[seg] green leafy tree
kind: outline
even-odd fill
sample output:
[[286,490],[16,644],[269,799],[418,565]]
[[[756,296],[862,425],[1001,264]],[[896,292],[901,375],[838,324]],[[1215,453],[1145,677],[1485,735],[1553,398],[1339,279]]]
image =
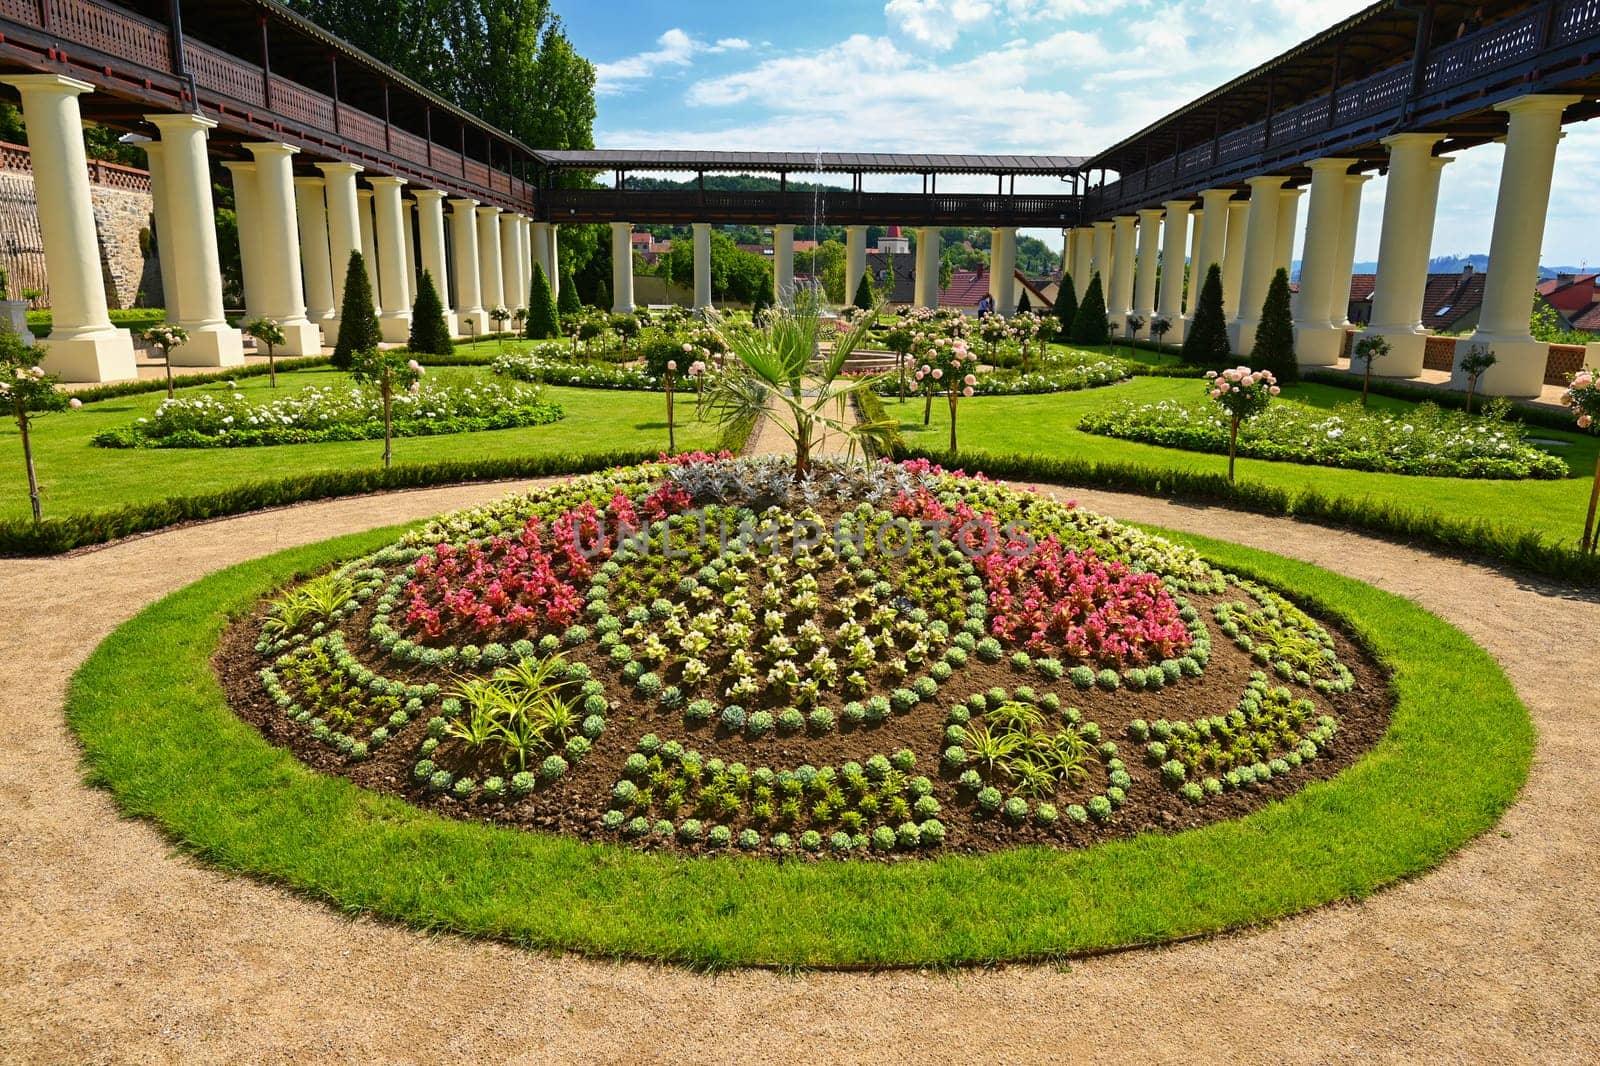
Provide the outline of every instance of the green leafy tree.
[[1368,334],[1356,343],[1353,349],[1351,360],[1352,368],[1357,364],[1361,364],[1363,377],[1361,406],[1367,406],[1369,393],[1370,380],[1374,362],[1381,360],[1391,352],[1391,346],[1385,338],[1377,334]]
[[275,355],[275,347],[286,342],[286,336],[280,324],[271,319],[261,317],[250,321],[243,326],[242,331],[256,340],[259,345],[266,346],[269,362],[269,383],[272,388],[276,388]]
[[381,330],[374,306],[370,282],[361,252],[352,249],[348,262],[337,338],[331,364],[341,370],[351,370],[355,352],[370,348],[376,348],[381,340]]
[[554,339],[561,335],[559,312],[542,264],[536,261],[533,265],[528,304],[528,313],[524,327],[526,338],[534,340]]
[[1472,344],[1459,357],[1458,368],[1467,377],[1466,414],[1471,414],[1474,395],[1482,375],[1497,363],[1497,356],[1493,349],[1479,344]]
[[383,465],[386,470],[392,466],[392,401],[397,392],[418,389],[423,371],[421,366],[399,349],[383,350],[373,346],[354,353],[350,370],[353,378],[359,383],[373,387],[378,391],[382,406],[384,429]]
[[435,355],[447,355],[453,352],[453,342],[443,308],[443,304],[430,271],[424,269],[418,280],[418,294],[413,306],[408,346],[411,351]]
[[1294,335],[1288,274],[1285,269],[1279,267],[1272,280],[1262,307],[1261,318],[1250,355],[1252,365],[1271,371],[1279,383],[1290,384],[1298,380],[1298,368],[1294,347]]
[[1230,359],[1231,351],[1224,314],[1221,269],[1219,265],[1212,264],[1202,285],[1195,311],[1182,350],[1183,362],[1200,366],[1222,366]]
[[46,374],[38,364],[40,353],[37,348],[25,344],[20,336],[7,327],[0,326],[0,402],[17,424],[23,449],[33,520],[39,522],[42,516],[41,498],[31,444],[32,420],[43,414],[81,406],[81,402],[57,388],[57,377]]
[[874,306],[874,300],[871,285],[867,273],[863,272],[855,291],[853,301],[853,305],[858,309],[870,311]]
[[1064,274],[1054,306],[1055,315],[1059,324],[1058,334],[1070,337],[1078,309],[1078,301],[1074,281],[1070,274]]
[[581,314],[584,308],[574,279],[570,267],[563,266],[561,270],[558,303],[559,314],[564,318],[568,316]]
[[1075,345],[1107,345],[1110,341],[1110,333],[1102,284],[1100,276],[1097,271],[1092,277],[1073,322],[1070,339]]

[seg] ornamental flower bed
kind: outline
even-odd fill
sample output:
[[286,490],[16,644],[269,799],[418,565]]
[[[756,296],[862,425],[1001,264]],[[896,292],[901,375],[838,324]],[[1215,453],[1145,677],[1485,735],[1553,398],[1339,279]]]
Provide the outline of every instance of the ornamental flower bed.
[[1356,646],[1275,592],[1217,570],[1191,551],[1067,504],[925,463],[816,463],[801,481],[785,461],[695,455],[580,477],[436,520],[375,553],[280,593],[230,631],[218,667],[236,710],[312,766],[453,816],[555,831],[629,847],[703,854],[727,850],[770,859],[894,860],[1028,844],[1067,847],[1244,813],[1349,764],[1386,726],[1387,682]]
[[[118,448],[168,448],[235,447],[382,439],[384,435],[382,400],[375,390],[353,385],[310,386],[296,393],[261,402],[252,401],[241,392],[207,392],[165,400],[149,418],[140,418],[133,426],[100,432],[92,441],[96,446]],[[393,395],[393,437],[438,435],[549,424],[565,417],[560,404],[547,401],[538,387],[482,382],[466,384],[436,384],[424,381],[417,389]]]
[[566,347],[558,343],[532,346],[514,346],[495,359],[491,368],[494,374],[523,382],[563,386],[641,391],[659,391],[665,388],[664,377],[642,369],[610,365],[589,365],[573,362]]
[[[1514,479],[1566,477],[1568,467],[1560,458],[1528,443],[1520,423],[1464,415],[1425,403],[1402,413],[1344,404],[1329,410],[1281,400],[1239,426],[1237,449],[1240,456],[1380,472],[1447,477]],[[1078,427],[1087,432],[1181,449],[1227,454],[1231,418],[1214,401],[1205,398],[1193,401],[1166,400],[1155,403],[1120,402],[1083,416]]]

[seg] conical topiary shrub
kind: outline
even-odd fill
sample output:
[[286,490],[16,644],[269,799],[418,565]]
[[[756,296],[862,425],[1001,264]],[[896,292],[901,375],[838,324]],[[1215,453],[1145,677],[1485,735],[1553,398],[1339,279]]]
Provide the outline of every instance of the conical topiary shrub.
[[1202,366],[1223,366],[1230,360],[1231,352],[1223,306],[1221,267],[1217,264],[1211,264],[1200,292],[1182,350],[1182,358],[1185,363]]
[[593,306],[599,310],[608,312],[612,310],[612,297],[607,283],[602,279],[596,285]]
[[1074,281],[1070,274],[1064,274],[1054,307],[1055,315],[1059,324],[1058,332],[1061,337],[1070,337],[1079,306]]
[[1250,358],[1252,367],[1271,371],[1281,386],[1298,380],[1298,369],[1294,346],[1294,336],[1288,274],[1285,269],[1279,268],[1274,276],[1263,304],[1261,321],[1258,326]]
[[560,318],[548,279],[540,262],[534,262],[528,302],[528,312],[524,328],[525,338],[535,340],[560,338]]
[[560,272],[560,280],[558,300],[559,313],[563,317],[580,314],[584,308],[570,269],[562,268]]
[[863,310],[871,310],[874,305],[872,289],[867,273],[863,272],[853,298],[853,305],[857,308]]
[[430,271],[423,269],[418,282],[418,294],[413,305],[408,347],[413,352],[440,355],[453,353],[453,343],[441,300]]
[[1102,284],[1100,276],[1097,271],[1092,278],[1074,318],[1070,339],[1075,345],[1105,345],[1111,341]]
[[374,308],[372,289],[361,252],[353,250],[348,261],[337,339],[331,363],[337,369],[348,371],[352,368],[354,352],[377,348],[381,340],[381,330]]

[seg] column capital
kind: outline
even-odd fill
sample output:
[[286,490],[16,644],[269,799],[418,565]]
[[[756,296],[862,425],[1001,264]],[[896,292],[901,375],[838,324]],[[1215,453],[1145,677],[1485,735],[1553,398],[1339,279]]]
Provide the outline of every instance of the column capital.
[[293,180],[296,187],[309,188],[321,188],[325,186],[325,179],[313,176],[296,176]]
[[1365,183],[1373,179],[1374,175],[1366,173],[1354,173],[1346,175],[1345,181],[1348,186],[1357,186]]
[[1163,209],[1169,212],[1184,212],[1192,210],[1195,202],[1191,199],[1177,199],[1163,202]]
[[1141,223],[1150,219],[1159,220],[1165,213],[1165,208],[1146,208],[1138,210],[1137,215]]
[[1262,175],[1246,179],[1246,184],[1250,186],[1253,194],[1257,189],[1278,190],[1290,179],[1285,175]]
[[1137,222],[1137,215],[1120,215],[1114,217],[1112,222],[1119,225],[1124,224],[1132,225]]
[[227,160],[222,162],[222,166],[232,172],[254,173],[257,167],[257,163],[253,161],[233,160]]
[[466,212],[478,206],[479,201],[468,197],[449,198],[449,202],[455,212],[460,213]]
[[1335,157],[1326,157],[1310,161],[1306,165],[1314,174],[1325,171],[1330,172],[1344,171],[1348,172],[1349,167],[1358,163],[1359,159]]
[[323,172],[325,176],[331,177],[336,174],[344,174],[355,175],[364,171],[364,167],[358,164],[345,162],[319,162],[314,165]]
[[258,160],[263,157],[282,156],[290,156],[300,153],[300,148],[281,142],[266,141],[264,142],[246,142],[241,145],[249,150]]
[[375,194],[373,190],[370,189],[358,188],[356,194],[358,199],[367,200],[373,199]]
[[393,188],[397,189],[408,184],[407,179],[390,175],[374,175],[367,178],[368,183],[375,188]]
[[200,114],[188,113],[154,113],[143,115],[144,119],[154,125],[164,134],[167,130],[195,129],[207,131],[219,125],[216,121]]
[[624,230],[631,232],[633,227],[632,222],[620,221],[611,221],[610,224],[614,232],[620,232]]
[[1420,132],[1394,134],[1379,139],[1380,143],[1390,149],[1391,153],[1400,150],[1415,150],[1420,148],[1429,151],[1443,138],[1443,134]]
[[476,209],[477,214],[481,217],[491,217],[498,214],[502,211],[498,206],[488,205],[479,205]]
[[1297,198],[1304,195],[1307,190],[1303,187],[1287,187],[1280,190],[1280,196],[1284,198]]
[[440,190],[419,187],[413,191],[416,199],[420,201],[425,199],[430,200],[442,201],[446,194]]
[[1570,106],[1581,102],[1585,98],[1579,95],[1535,94],[1524,94],[1493,105],[1494,109],[1510,114],[1548,112],[1560,113]]
[[58,74],[20,74],[0,78],[0,83],[7,84],[23,92],[39,92],[65,96],[75,96],[94,91],[94,86],[81,80]]
[[795,224],[783,224],[779,223],[772,226],[775,233],[781,231],[786,231],[792,234],[795,228]]
[[1199,194],[1203,201],[1223,200],[1230,199],[1235,195],[1236,190],[1232,188],[1214,188],[1203,190]]
[[1094,230],[1111,229],[1114,225],[1114,220],[1097,220],[1092,223],[1090,228]]

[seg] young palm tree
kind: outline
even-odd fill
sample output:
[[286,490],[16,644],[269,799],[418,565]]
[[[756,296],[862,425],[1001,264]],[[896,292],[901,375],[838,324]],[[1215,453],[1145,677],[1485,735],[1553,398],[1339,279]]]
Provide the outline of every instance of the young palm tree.
[[819,354],[820,308],[815,296],[799,295],[793,310],[775,309],[765,329],[723,330],[720,320],[713,323],[732,355],[727,371],[717,375],[705,393],[703,411],[723,426],[753,419],[766,419],[793,440],[796,476],[804,476],[811,468],[811,451],[822,435],[833,431],[847,437],[852,455],[862,441],[885,441],[897,425],[893,420],[855,423],[847,407],[851,399],[873,386],[880,377],[844,378],[844,365],[879,317],[876,309],[834,334],[832,351]]

